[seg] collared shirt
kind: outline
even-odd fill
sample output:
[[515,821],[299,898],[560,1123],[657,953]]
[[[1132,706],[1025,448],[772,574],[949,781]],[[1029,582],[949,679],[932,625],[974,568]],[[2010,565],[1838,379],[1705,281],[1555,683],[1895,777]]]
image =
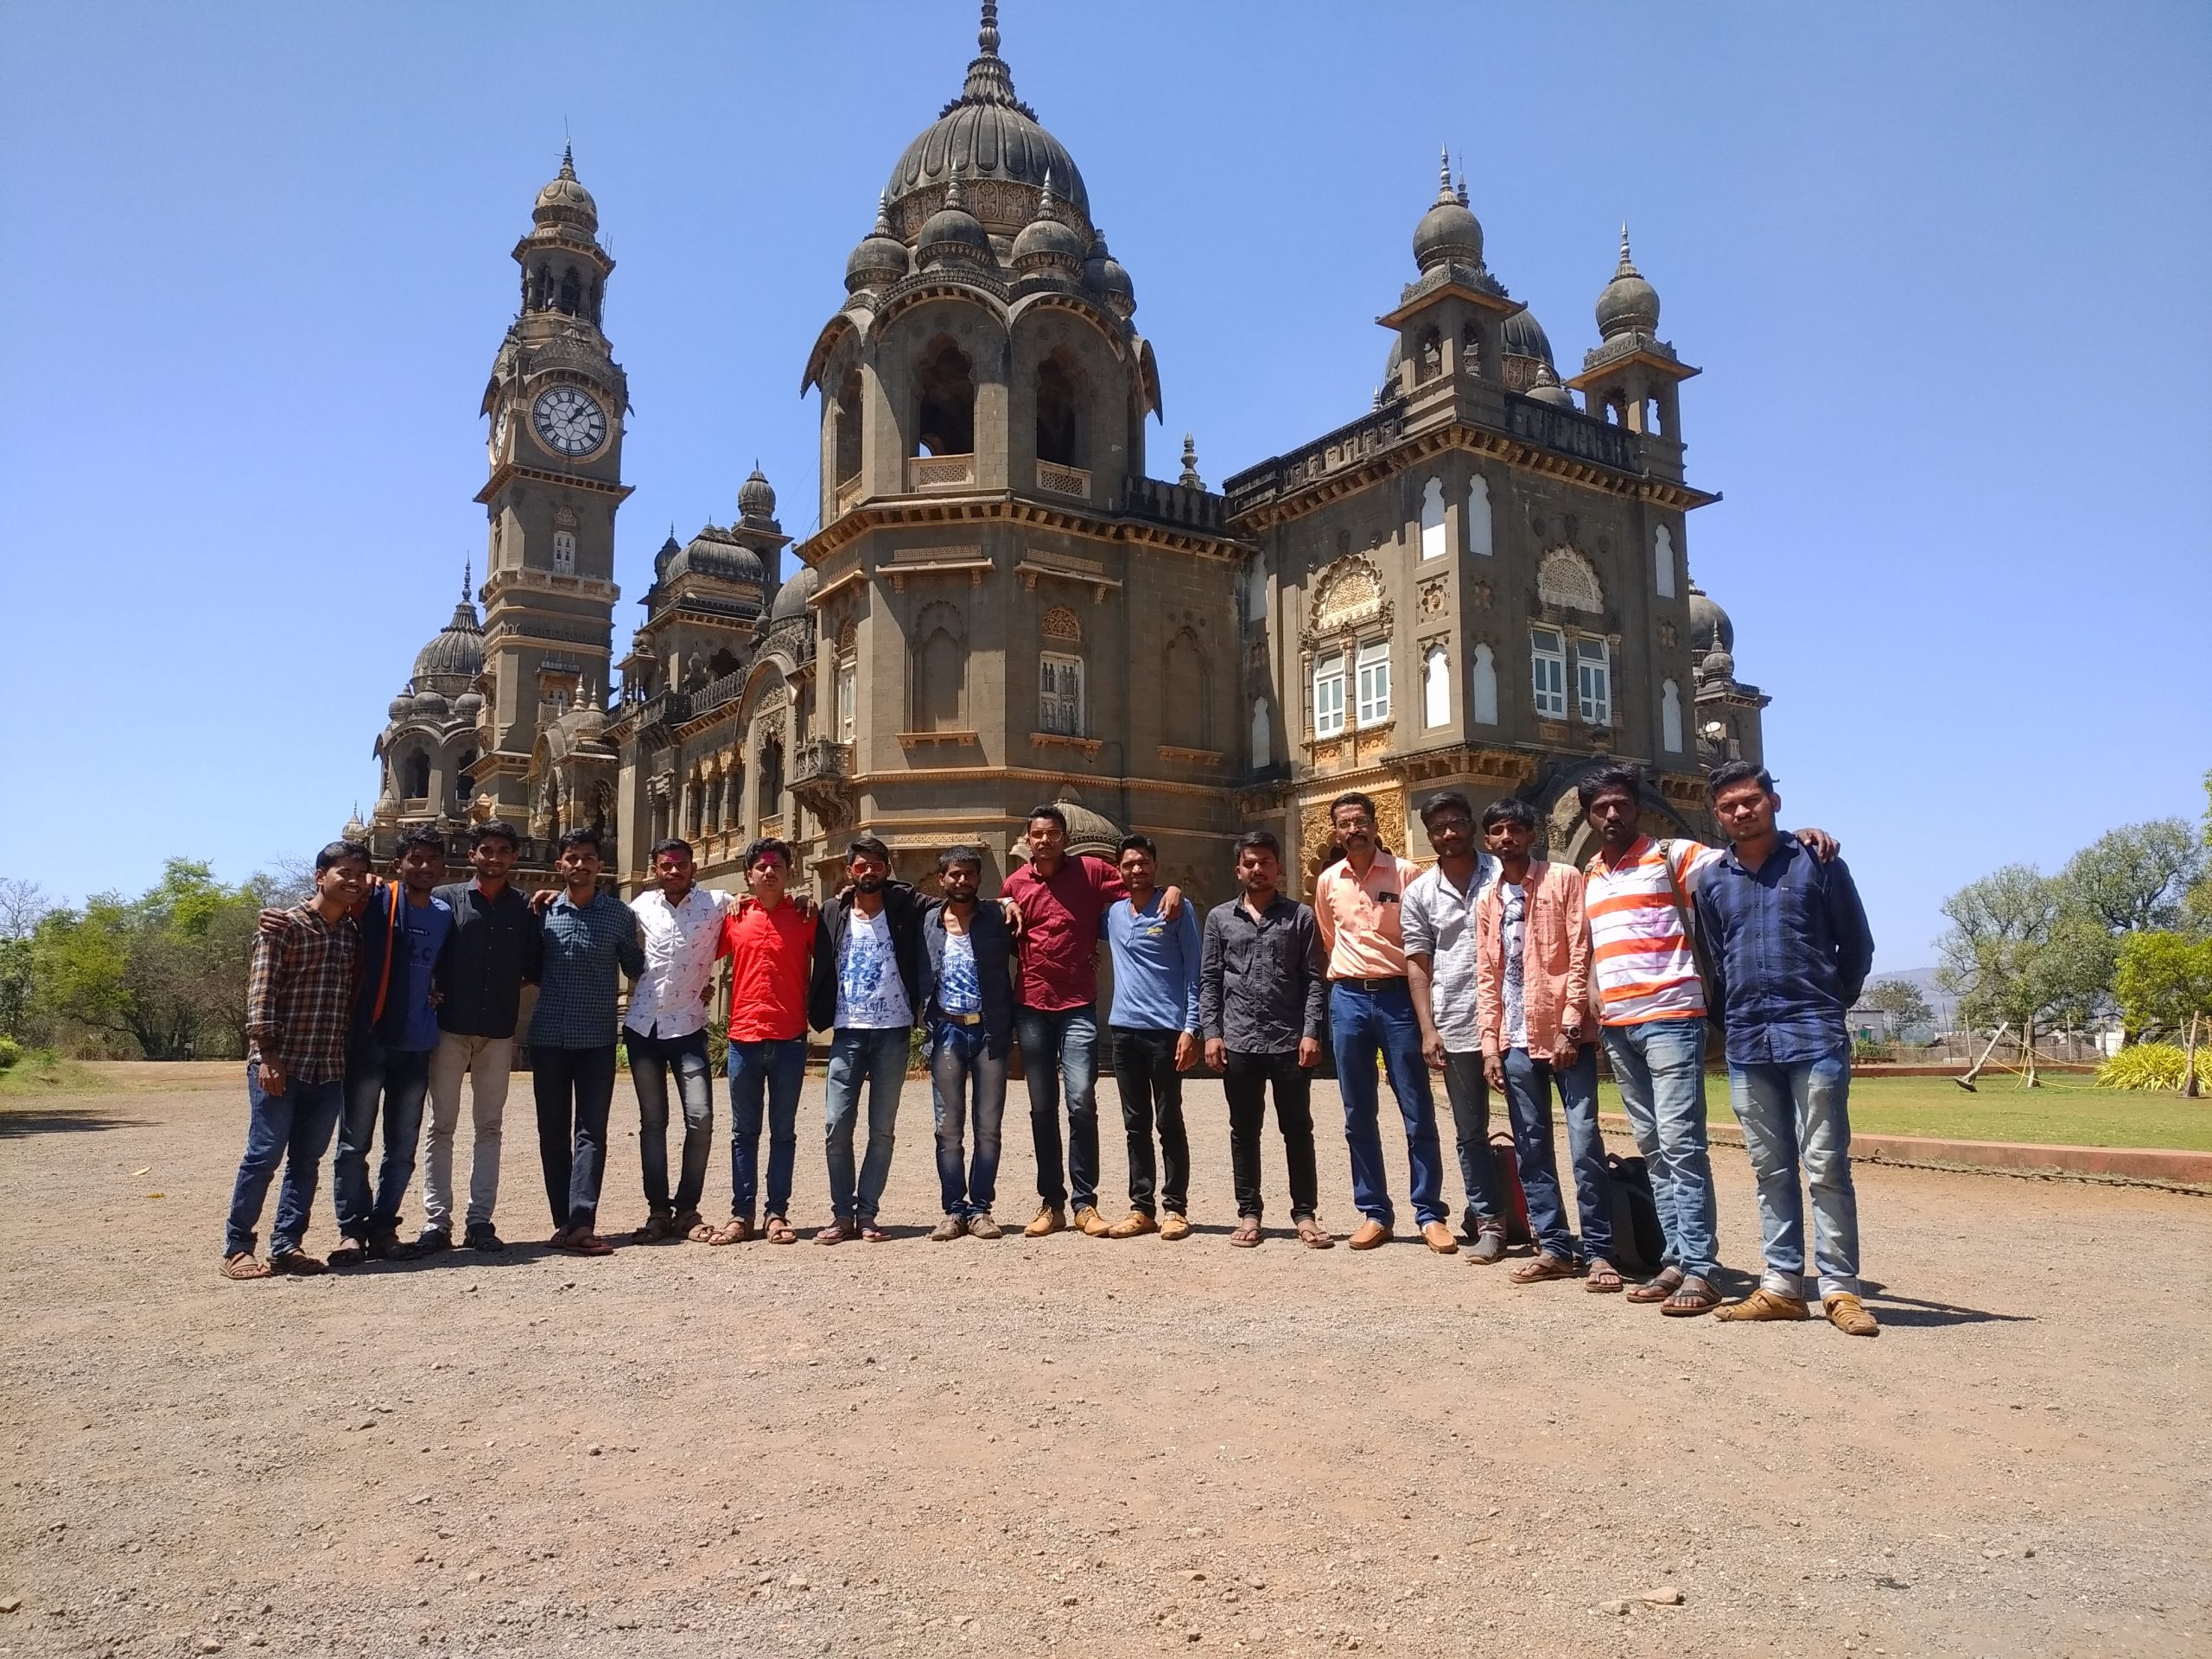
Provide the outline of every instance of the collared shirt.
[[1243,899],[1216,906],[1206,917],[1203,934],[1200,1001],[1203,1033],[1237,1052],[1270,1054],[1294,1052],[1301,1038],[1320,1037],[1326,983],[1325,960],[1313,910],[1281,893],[1256,918]]
[[1785,832],[1758,870],[1745,869],[1732,848],[1719,857],[1699,884],[1694,899],[1700,927],[1705,934],[1725,1025],[1726,1057],[1731,1065],[1803,1064],[1829,1057],[1847,1046],[1847,1011],[1858,998],[1872,965],[1874,944],[1855,884],[1840,858],[1822,864],[1794,836]]
[[542,957],[542,929],[525,897],[510,883],[494,898],[487,897],[476,881],[442,886],[435,891],[453,907],[454,935],[436,972],[436,982],[442,997],[437,1016],[441,1032],[494,1039],[509,1039],[515,1033],[522,984],[538,980]]
[[1364,877],[1357,874],[1348,856],[1325,870],[1317,880],[1313,907],[1332,979],[1403,977],[1407,972],[1400,912],[1403,893],[1419,874],[1415,865],[1378,848]]
[[1024,921],[1020,943],[1016,1001],[1022,1006],[1043,1011],[1065,1011],[1096,1001],[1096,953],[1103,916],[1109,904],[1126,896],[1127,888],[1118,871],[1098,857],[1068,854],[1050,878],[1040,877],[1031,864],[1023,864],[1004,880],[1002,895],[1015,901]]
[[601,890],[582,906],[573,904],[564,889],[550,902],[543,917],[543,964],[539,999],[529,1028],[528,1041],[535,1048],[594,1048],[613,1045],[617,1038],[618,969],[636,977],[645,967],[635,913],[611,892]]
[[836,1025],[836,1029],[895,1029],[912,1025],[912,1009],[897,963],[888,908],[870,917],[854,906],[838,947]]
[[1525,978],[1526,895],[1523,885],[1500,881],[1503,968],[1501,977],[1506,1047],[1524,1049],[1528,1046]]
[[944,930],[941,969],[935,986],[938,1005],[946,1014],[981,1014],[982,1007],[982,987],[976,963],[973,934]]
[[788,895],[769,910],[747,895],[725,913],[721,924],[723,948],[733,962],[728,1039],[733,1042],[786,1041],[804,1036],[807,1027],[807,997],[817,934],[817,918],[804,914]]
[[719,957],[728,950],[722,921],[734,904],[734,895],[695,885],[673,906],[657,887],[642,893],[630,904],[637,918],[645,969],[633,987],[624,1023],[626,1029],[663,1039],[685,1036],[703,1029],[707,1022],[706,991]]
[[1164,917],[1165,893],[1156,888],[1142,914],[1136,912],[1131,899],[1116,900],[1106,912],[1105,925],[1114,969],[1114,994],[1109,1024],[1124,1028],[1198,1033],[1199,1027],[1198,983],[1201,952],[1199,928],[1192,906],[1185,900],[1173,920]]
[[1459,889],[1444,874],[1440,865],[1423,871],[1406,887],[1398,909],[1404,955],[1430,957],[1431,1016],[1447,1052],[1473,1054],[1481,1051],[1480,1025],[1476,1010],[1477,945],[1474,910],[1483,886],[1497,874],[1496,860],[1479,852],[1466,889]]
[[[1701,1017],[1707,1009],[1694,946],[1684,930],[1669,878],[1670,861],[1661,844],[1644,836],[1631,846],[1618,867],[1609,866],[1602,855],[1593,856],[1586,868],[1586,906],[1592,941],[1592,969],[1600,992],[1603,1025],[1617,1027],[1654,1020]],[[1721,856],[1719,850],[1694,842],[1676,841],[1664,844],[1686,904],[1691,900],[1697,878]]]
[[361,948],[359,926],[351,916],[329,923],[308,903],[285,911],[282,931],[272,936],[257,933],[251,949],[245,1022],[250,1060],[280,1064],[289,1079],[309,1084],[330,1081],[342,1076],[346,1044],[360,969]]

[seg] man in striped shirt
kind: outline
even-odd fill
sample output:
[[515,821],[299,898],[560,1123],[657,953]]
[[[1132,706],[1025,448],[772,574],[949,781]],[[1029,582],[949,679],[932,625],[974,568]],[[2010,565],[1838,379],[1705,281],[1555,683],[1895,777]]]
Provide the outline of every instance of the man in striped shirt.
[[[1689,918],[1690,898],[1699,877],[1722,856],[1717,849],[1690,841],[1654,842],[1639,826],[1643,776],[1633,767],[1612,766],[1592,772],[1578,785],[1579,800],[1600,842],[1586,871],[1586,905],[1592,941],[1592,964],[1600,994],[1602,1041],[1651,1182],[1667,1249],[1660,1274],[1626,1293],[1631,1301],[1657,1302],[1669,1315],[1694,1316],[1718,1307],[1717,1209],[1708,1150],[1704,1069],[1707,1007]],[[1821,830],[1807,830],[1798,837],[1824,861],[1835,856],[1835,842]]]

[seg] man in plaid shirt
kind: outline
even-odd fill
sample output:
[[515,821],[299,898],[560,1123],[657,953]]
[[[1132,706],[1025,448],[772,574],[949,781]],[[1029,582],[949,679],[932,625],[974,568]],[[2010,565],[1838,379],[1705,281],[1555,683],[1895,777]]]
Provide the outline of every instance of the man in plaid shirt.
[[[301,1249],[316,1188],[318,1168],[342,1110],[345,1049],[361,962],[360,934],[351,913],[363,899],[369,874],[370,853],[356,842],[339,841],[322,848],[315,861],[315,894],[310,899],[283,913],[282,926],[256,937],[252,950],[247,1004],[249,1132],[229,1211],[222,1273],[235,1281],[266,1278],[273,1272],[307,1274],[327,1272],[326,1264]],[[284,1173],[268,1262],[256,1260],[257,1230],[268,1189],[281,1161]]]

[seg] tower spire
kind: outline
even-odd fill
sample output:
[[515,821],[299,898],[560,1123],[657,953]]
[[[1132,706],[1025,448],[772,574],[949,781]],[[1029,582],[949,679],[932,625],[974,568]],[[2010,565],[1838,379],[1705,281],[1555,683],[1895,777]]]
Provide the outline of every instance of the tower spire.
[[1440,150],[1440,191],[1435,205],[1447,205],[1456,200],[1452,181],[1448,145],[1443,145]]
[[979,56],[995,58],[1000,42],[1000,35],[997,24],[997,0],[982,0],[978,39]]
[[573,162],[572,143],[564,142],[563,155],[559,176],[564,180],[575,181],[577,177]]
[[994,104],[1022,108],[1015,96],[1008,67],[999,54],[998,8],[995,0],[982,0],[977,40],[979,54],[970,62],[961,97],[954,104]]
[[468,602],[471,598],[473,568],[473,561],[465,557],[464,565],[464,573],[460,596],[463,603]]
[[1621,230],[1619,261],[1615,273],[1615,279],[1625,276],[1637,276],[1641,275],[1633,264],[1630,253],[1629,230],[1624,219]]

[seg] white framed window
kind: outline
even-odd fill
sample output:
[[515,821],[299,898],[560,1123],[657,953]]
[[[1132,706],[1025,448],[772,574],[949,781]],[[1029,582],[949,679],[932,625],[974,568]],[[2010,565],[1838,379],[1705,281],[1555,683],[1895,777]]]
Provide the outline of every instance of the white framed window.
[[1084,735],[1084,663],[1078,657],[1046,652],[1040,657],[1040,681],[1039,730],[1046,733],[1073,736]]
[[842,744],[855,741],[856,732],[856,675],[854,659],[846,656],[838,659],[836,671],[835,697],[836,740]]
[[1451,674],[1446,650],[1440,645],[1431,646],[1425,655],[1423,664],[1423,726],[1431,728],[1446,726],[1451,722]]
[[1335,653],[1316,664],[1313,681],[1313,725],[1316,736],[1325,738],[1341,734],[1345,724],[1346,661],[1342,653]]
[[1654,537],[1654,568],[1656,593],[1659,597],[1672,598],[1676,595],[1675,563],[1670,532],[1665,525],[1656,527]]
[[1563,721],[1567,716],[1566,660],[1563,638],[1557,631],[1540,628],[1531,631],[1531,654],[1535,710],[1540,717]]
[[1478,473],[1470,481],[1466,515],[1466,532],[1467,551],[1472,556],[1492,556],[1494,553],[1492,514],[1489,487],[1484,478]]
[[575,573],[576,545],[575,534],[572,531],[556,530],[553,534],[553,568],[556,574],[570,575]]
[[1421,560],[1443,557],[1447,550],[1444,486],[1440,478],[1432,477],[1427,480],[1423,492],[1420,520],[1420,545]]
[[1609,653],[1605,641],[1580,637],[1575,640],[1576,690],[1581,721],[1594,727],[1610,726],[1611,711]]
[[1357,653],[1357,722],[1362,728],[1382,724],[1391,717],[1391,697],[1389,647],[1387,639],[1360,645]]

